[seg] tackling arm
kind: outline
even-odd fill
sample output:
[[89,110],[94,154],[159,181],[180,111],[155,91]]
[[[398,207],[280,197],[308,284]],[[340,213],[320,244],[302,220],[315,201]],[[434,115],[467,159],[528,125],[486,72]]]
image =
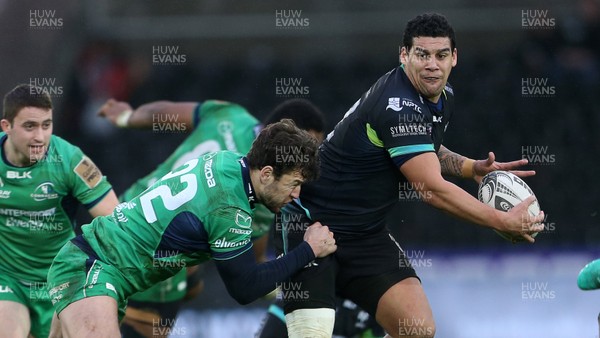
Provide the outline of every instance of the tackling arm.
[[181,102],[157,101],[145,104],[140,106],[135,110],[126,102],[117,101],[113,99],[109,99],[99,110],[98,115],[104,117],[116,126],[124,128],[150,129],[156,121],[167,123],[171,121],[185,124],[188,131],[193,130],[193,113],[199,103],[193,102]]
[[480,202],[472,196],[454,184],[445,180],[442,176],[441,164],[435,154],[428,152],[416,156],[405,162],[400,168],[401,173],[418,189],[426,202],[436,207],[473,223],[516,234],[523,235],[529,242],[535,241],[529,234],[543,230],[544,212],[533,218],[529,216],[527,208],[534,200],[534,196],[530,197],[507,212],[499,211]]

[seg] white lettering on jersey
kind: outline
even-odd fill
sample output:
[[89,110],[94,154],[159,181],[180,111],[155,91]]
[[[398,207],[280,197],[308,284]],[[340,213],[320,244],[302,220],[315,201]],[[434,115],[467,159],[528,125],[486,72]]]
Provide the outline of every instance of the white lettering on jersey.
[[215,186],[216,186],[216,181],[215,181],[212,169],[213,160],[211,158],[205,162],[204,167],[204,172],[208,187],[211,188]]
[[215,241],[215,247],[218,248],[231,248],[243,246],[249,243],[250,239],[249,238],[239,242],[231,242],[227,241],[224,237]]
[[31,171],[27,171],[22,173],[20,173],[16,171],[8,171],[6,172],[6,176],[7,178],[16,179],[20,179],[27,178],[31,179]]

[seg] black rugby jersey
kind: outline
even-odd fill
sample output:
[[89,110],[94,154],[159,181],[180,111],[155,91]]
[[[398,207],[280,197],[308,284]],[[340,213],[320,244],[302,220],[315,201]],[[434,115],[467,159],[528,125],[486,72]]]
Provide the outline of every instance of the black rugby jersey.
[[454,110],[453,89],[447,84],[441,96],[442,111],[433,111],[422,96],[417,92],[400,66],[382,76],[350,109],[327,137],[320,148],[321,174],[319,179],[303,185],[300,198],[300,203],[310,218],[330,227],[333,232],[352,234],[372,231],[383,226],[387,214],[398,200],[400,182],[407,181],[398,169],[404,162],[417,155],[426,152],[437,152],[442,142],[444,133]]

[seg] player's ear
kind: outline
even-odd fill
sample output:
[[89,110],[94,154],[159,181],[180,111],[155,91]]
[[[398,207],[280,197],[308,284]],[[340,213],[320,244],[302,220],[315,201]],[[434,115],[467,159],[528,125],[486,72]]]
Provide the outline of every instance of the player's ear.
[[7,119],[3,119],[1,120],[0,121],[0,125],[2,129],[3,132],[7,132],[11,130],[11,124]]
[[399,51],[400,63],[402,64],[406,64],[408,61],[408,51],[405,46],[401,46]]
[[457,50],[455,47],[452,53],[452,67],[456,66],[457,64]]
[[260,182],[265,185],[269,184],[273,181],[274,181],[273,167],[269,166],[266,166],[260,169]]

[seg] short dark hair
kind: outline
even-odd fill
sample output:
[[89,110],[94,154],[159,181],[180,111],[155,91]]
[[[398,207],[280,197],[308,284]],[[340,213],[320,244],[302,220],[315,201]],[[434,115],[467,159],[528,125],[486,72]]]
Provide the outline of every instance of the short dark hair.
[[52,104],[50,96],[44,88],[38,87],[28,84],[19,84],[4,96],[3,107],[3,119],[7,120],[12,124],[17,114],[25,107],[33,107],[48,110],[52,110]]
[[285,101],[276,106],[264,121],[265,126],[275,122],[278,122],[285,118],[292,119],[298,128],[309,131],[313,130],[317,132],[324,132],[325,124],[325,118],[321,110],[310,101],[306,99],[298,98],[293,98]]
[[416,37],[449,37],[452,51],[456,48],[455,32],[445,16],[437,13],[424,13],[426,14],[419,15],[408,22],[405,29],[403,37],[403,45],[408,52],[413,47],[413,39]]
[[310,181],[316,179],[319,174],[319,168],[318,145],[317,141],[305,130],[298,128],[292,120],[288,119],[283,119],[282,121],[273,123],[265,127],[254,141],[247,155],[248,163],[251,169],[261,169],[266,166],[272,166],[274,178],[279,179],[282,175],[294,172],[299,172],[303,177],[305,181]]

